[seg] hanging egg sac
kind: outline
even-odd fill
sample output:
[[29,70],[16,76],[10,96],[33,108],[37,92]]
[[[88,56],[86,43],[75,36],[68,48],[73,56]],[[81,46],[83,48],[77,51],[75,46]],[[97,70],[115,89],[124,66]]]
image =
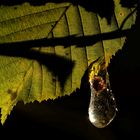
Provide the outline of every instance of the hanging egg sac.
[[110,83],[108,79],[108,74],[105,73],[107,72],[100,72],[100,74],[98,75],[94,75],[94,77],[89,81],[90,83],[91,94],[89,106],[88,110],[89,118],[90,122],[96,127],[99,128],[103,128],[107,126],[114,118],[115,117],[117,108],[116,107],[116,102],[114,97],[112,93],[112,91],[110,87]]

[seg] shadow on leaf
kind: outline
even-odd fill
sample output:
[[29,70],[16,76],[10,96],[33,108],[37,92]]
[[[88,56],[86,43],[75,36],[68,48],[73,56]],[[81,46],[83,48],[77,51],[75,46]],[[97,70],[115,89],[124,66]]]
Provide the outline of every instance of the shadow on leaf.
[[0,55],[2,55],[18,57],[28,58],[29,59],[36,60],[41,64],[45,65],[50,72],[52,72],[52,74],[58,78],[58,80],[63,91],[64,85],[67,79],[72,72],[73,66],[74,68],[74,63],[73,61],[57,55],[53,54],[45,53],[34,50],[28,49],[23,47],[17,47],[16,45],[12,47],[10,46],[5,46],[4,44],[3,48],[1,45],[0,50]]
[[[73,45],[77,45],[77,47],[83,47],[91,45],[99,41],[104,40],[119,38],[123,36],[126,36],[130,30],[131,29],[123,30],[119,30],[118,28],[118,30],[107,33],[103,33],[95,35],[89,36],[85,36],[79,37],[73,36],[58,38],[54,38],[50,39],[46,38],[36,40],[32,40],[19,42],[13,42],[0,44],[0,55],[14,56],[17,57],[24,57],[30,59],[34,59],[38,61],[42,64],[46,66],[47,66],[48,70],[49,70],[57,77],[60,82],[62,89],[63,89],[66,80],[71,73],[74,65],[74,62],[65,58],[56,55],[50,54],[45,54],[38,51],[32,50],[30,48],[46,46],[44,47],[51,46],[62,45],[66,47],[69,46]],[[104,2],[104,0],[89,0],[85,2],[86,1],[75,0],[77,1],[71,0],[66,0],[76,5],[78,5],[76,4],[83,6],[86,10],[91,11],[97,13],[102,17],[106,17],[109,23],[109,21],[111,17],[114,10],[114,5],[113,0],[108,0]],[[26,0],[23,0],[19,1],[16,0],[11,2],[1,1],[0,4],[3,5],[12,5],[21,4],[27,1]],[[52,0],[40,1],[37,2],[32,0],[29,0],[28,2],[33,5],[41,5],[48,2],[56,2]],[[65,2],[64,1],[64,0],[58,0],[57,3]],[[108,4],[107,8],[103,5]],[[92,3],[92,4],[89,3],[93,2]]]

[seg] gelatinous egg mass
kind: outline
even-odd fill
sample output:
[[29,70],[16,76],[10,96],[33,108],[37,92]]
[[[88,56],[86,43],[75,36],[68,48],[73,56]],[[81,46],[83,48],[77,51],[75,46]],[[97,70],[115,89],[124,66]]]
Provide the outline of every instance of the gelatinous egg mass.
[[117,111],[115,99],[112,93],[112,89],[111,91],[110,86],[109,80],[106,80],[106,78],[108,75],[103,76],[99,75],[95,76],[94,76],[90,82],[90,86],[91,92],[90,102],[88,111],[89,115],[89,119],[93,125],[97,127],[98,128],[103,128],[107,126],[114,118],[116,114],[116,109]]

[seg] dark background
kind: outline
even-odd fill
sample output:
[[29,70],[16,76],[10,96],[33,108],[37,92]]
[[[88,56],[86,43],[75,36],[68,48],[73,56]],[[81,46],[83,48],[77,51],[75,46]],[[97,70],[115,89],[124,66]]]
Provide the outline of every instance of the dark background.
[[[22,102],[18,103],[11,113],[6,122],[4,126],[0,126],[0,137],[8,137],[11,139],[29,138],[50,139],[73,139],[96,140],[109,140],[128,139],[126,138],[135,139],[138,135],[138,139],[140,139],[138,134],[140,118],[140,108],[140,100],[139,102],[140,94],[140,42],[139,44],[140,36],[140,8],[138,8],[138,12],[136,24],[132,28],[127,34],[127,40],[122,50],[117,53],[115,57],[112,59],[108,69],[110,77],[111,86],[116,99],[118,110],[117,114],[115,118],[111,124],[105,128],[101,129],[96,128],[89,122],[88,118],[87,111],[89,100],[89,95],[88,90],[84,87],[81,92],[78,90],[70,96],[63,97],[52,102],[53,101],[44,102],[40,103],[36,102],[24,105]],[[128,1],[122,0],[121,2],[123,6],[128,7],[133,7],[137,1]]]

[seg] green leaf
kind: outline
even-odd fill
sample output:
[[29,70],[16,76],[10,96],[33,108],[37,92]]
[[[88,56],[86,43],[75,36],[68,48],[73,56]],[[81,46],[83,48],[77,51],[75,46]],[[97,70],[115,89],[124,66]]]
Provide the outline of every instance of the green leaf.
[[[103,40],[97,42],[89,46],[85,44],[82,46],[78,47],[77,44],[67,46],[63,46],[61,43],[55,46],[54,45],[50,46],[44,45],[41,46],[37,43],[33,43],[33,41],[37,42],[37,40],[44,39],[48,39],[63,38],[71,36],[78,37],[94,36],[106,33],[117,31],[126,17],[131,13],[133,9],[124,8],[119,4],[119,0],[115,0],[115,7],[114,14],[111,20],[111,24],[108,24],[106,18],[101,18],[98,14],[87,11],[83,7],[69,3],[62,3],[58,4],[52,3],[48,3],[42,6],[32,6],[28,3],[12,6],[1,6],[0,9],[0,83],[0,96],[1,120],[2,125],[13,108],[17,103],[19,101],[26,103],[32,102],[36,100],[40,102],[44,100],[53,99],[65,95],[69,95],[79,87],[80,89],[81,79],[89,65],[100,57],[105,59],[106,68],[107,67],[112,56],[120,49],[121,49],[125,41],[125,37]],[[123,27],[123,29],[130,29],[131,25],[135,23],[135,15],[133,14],[126,22]],[[22,43],[30,41],[32,39],[32,47],[26,44],[23,48]],[[15,43],[15,46],[11,47],[11,43]]]

